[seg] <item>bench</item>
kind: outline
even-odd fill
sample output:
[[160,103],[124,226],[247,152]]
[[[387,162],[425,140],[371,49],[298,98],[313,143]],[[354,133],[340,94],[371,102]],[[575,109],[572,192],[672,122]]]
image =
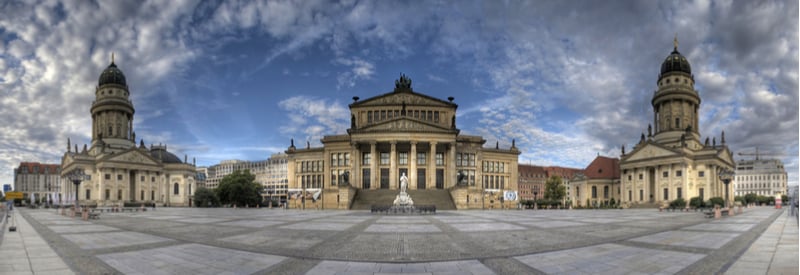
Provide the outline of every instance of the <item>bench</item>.
[[91,219],[99,219],[100,214],[99,213],[95,213],[91,212],[92,213],[88,213],[88,218]]
[[[716,215],[715,214],[714,210],[711,210],[707,212],[703,212],[706,218],[712,218]],[[720,212],[721,212],[721,216],[728,216],[730,210],[726,209],[721,209]]]

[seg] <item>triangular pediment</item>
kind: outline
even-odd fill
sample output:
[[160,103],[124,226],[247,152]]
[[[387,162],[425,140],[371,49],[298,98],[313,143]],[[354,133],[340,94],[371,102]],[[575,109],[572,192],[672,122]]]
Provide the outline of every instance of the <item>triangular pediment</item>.
[[429,123],[411,118],[406,117],[404,118],[399,118],[385,121],[364,127],[351,132],[363,133],[374,132],[390,132],[394,131],[403,132],[425,132],[448,133],[452,133],[457,132],[457,129],[446,128],[436,124]]
[[672,150],[665,148],[653,143],[646,143],[646,144],[636,149],[627,156],[625,157],[624,161],[627,162],[657,158],[662,158],[666,157],[679,156],[680,154]]
[[131,149],[131,150],[117,154],[109,155],[105,157],[102,161],[109,162],[120,162],[141,164],[152,165],[158,165],[159,162],[144,152],[138,149]]
[[718,158],[726,162],[731,165],[735,165],[735,162],[730,151],[727,146],[726,146],[719,150],[718,149],[717,156]]
[[423,106],[446,107],[455,107],[456,104],[442,100],[423,94],[412,92],[392,92],[380,95],[357,102],[350,105],[351,108],[356,107],[383,106],[389,105],[394,106],[405,104],[408,106]]

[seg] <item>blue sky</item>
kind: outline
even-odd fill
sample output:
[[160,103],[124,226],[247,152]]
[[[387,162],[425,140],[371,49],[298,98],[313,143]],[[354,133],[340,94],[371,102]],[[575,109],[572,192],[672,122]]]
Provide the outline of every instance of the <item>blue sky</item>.
[[455,97],[458,108],[458,124],[463,134],[482,135],[490,145],[510,146],[512,138],[523,152],[519,162],[583,168],[597,155],[618,156],[622,145],[631,149],[652,119],[651,100],[662,60],[672,51],[672,42],[677,32],[680,50],[690,61],[701,98],[700,132],[703,137],[719,137],[723,130],[733,152],[766,151],[781,154],[790,176],[790,184],[798,184],[798,6],[796,1],[575,1],[38,1],[7,1],[0,3],[0,171],[0,183],[13,183],[13,169],[22,161],[60,163],[68,138],[79,145],[90,141],[91,121],[89,111],[98,77],[115,52],[117,66],[126,74],[135,111],[134,130],[146,144],[167,143],[171,152],[197,159],[198,165],[212,165],[226,159],[258,160],[286,149],[290,140],[317,145],[323,135],[344,133],[350,122],[347,106],[354,96],[367,98],[390,91],[401,72],[411,77],[415,91],[440,98]]

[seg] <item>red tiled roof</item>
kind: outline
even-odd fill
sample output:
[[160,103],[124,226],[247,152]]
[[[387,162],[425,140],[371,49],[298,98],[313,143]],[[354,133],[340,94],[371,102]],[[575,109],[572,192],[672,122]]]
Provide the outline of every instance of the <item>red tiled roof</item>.
[[592,161],[592,163],[584,170],[584,174],[587,178],[594,179],[617,179],[620,177],[619,164],[619,159],[599,156]]

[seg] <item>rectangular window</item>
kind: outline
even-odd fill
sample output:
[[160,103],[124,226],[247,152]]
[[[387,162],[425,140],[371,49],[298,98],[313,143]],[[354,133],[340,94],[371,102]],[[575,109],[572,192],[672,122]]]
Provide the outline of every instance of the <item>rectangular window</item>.
[[155,191],[151,191],[151,200],[155,200]]
[[151,177],[151,182],[155,182],[155,177]]
[[331,170],[331,183],[333,186],[337,185],[337,181],[338,175],[337,170]]
[[372,123],[373,119],[372,118],[372,111],[368,111],[367,114],[367,121],[368,123]]
[[643,174],[640,173],[639,176],[639,180],[642,180],[643,178]]
[[640,189],[640,201],[643,201],[643,191],[644,190]]
[[427,111],[427,119],[428,121],[432,121],[433,120],[433,116],[432,111]]
[[332,153],[331,156],[331,166],[333,167],[337,166],[337,155],[336,153]]
[[683,188],[679,187],[677,189],[677,197],[675,198],[680,199],[682,198],[682,189]]
[[363,153],[362,156],[362,165],[370,165],[371,163],[371,153]]
[[105,178],[106,180],[110,180],[111,179],[111,175],[109,174],[105,174]]
[[628,201],[632,201],[632,190],[629,190],[628,196],[629,194],[628,198],[629,197]]
[[399,160],[398,161],[399,165],[407,165],[408,163],[408,153],[406,152],[400,152],[398,155]]
[[91,189],[86,189],[86,199],[89,200],[91,199]]
[[145,198],[145,193],[143,189],[140,193],[140,200],[144,200]]
[[105,189],[105,200],[110,200],[110,191],[109,189]]
[[699,191],[699,196],[701,200],[705,200],[704,193],[704,188],[700,188]]
[[392,119],[393,117],[393,111],[391,110],[389,110],[387,116],[388,119]]
[[632,181],[632,175],[628,175],[628,181]]
[[442,153],[436,153],[436,165],[439,166],[444,165],[444,154]]
[[420,165],[425,165],[426,163],[426,153],[422,152],[424,153],[417,153],[417,164]]
[[381,120],[385,120],[386,118],[386,111],[384,110],[382,111],[381,112]]
[[667,178],[669,173],[670,172],[665,171],[663,172],[662,173],[662,177]]
[[439,122],[439,113],[440,112],[436,111],[434,113],[434,119],[433,117],[434,122]]
[[389,164],[390,154],[388,153],[381,152],[380,155],[380,164],[383,165],[387,165]]
[[604,198],[606,198],[606,200],[609,196],[609,188],[608,186],[604,186]]
[[704,171],[699,171],[698,173],[698,177],[704,177]]
[[118,190],[118,196],[117,200],[122,200],[122,190]]
[[418,110],[414,110],[413,112],[414,114],[414,118],[420,119],[419,118],[419,112]]
[[669,199],[668,192],[669,192],[668,188],[664,188],[663,191],[664,192],[663,197],[664,200],[668,200]]
[[346,165],[344,163],[344,154],[342,153],[338,153],[337,156],[338,157],[337,162],[338,166],[342,166]]
[[463,166],[462,163],[462,155],[463,154],[460,153],[456,154],[456,158],[455,163],[456,161],[456,166]]
[[591,190],[592,194],[592,198],[595,199],[597,198],[597,190],[596,186],[592,186]]
[[145,181],[145,177],[144,176],[140,176],[140,181],[144,182]]
[[350,153],[345,153],[344,156],[344,165],[346,166],[350,166]]
[[677,170],[676,173],[676,177],[681,177],[682,175],[682,170]]
[[468,154],[469,158],[469,164],[467,164],[471,167],[474,167],[475,165],[475,154]]

